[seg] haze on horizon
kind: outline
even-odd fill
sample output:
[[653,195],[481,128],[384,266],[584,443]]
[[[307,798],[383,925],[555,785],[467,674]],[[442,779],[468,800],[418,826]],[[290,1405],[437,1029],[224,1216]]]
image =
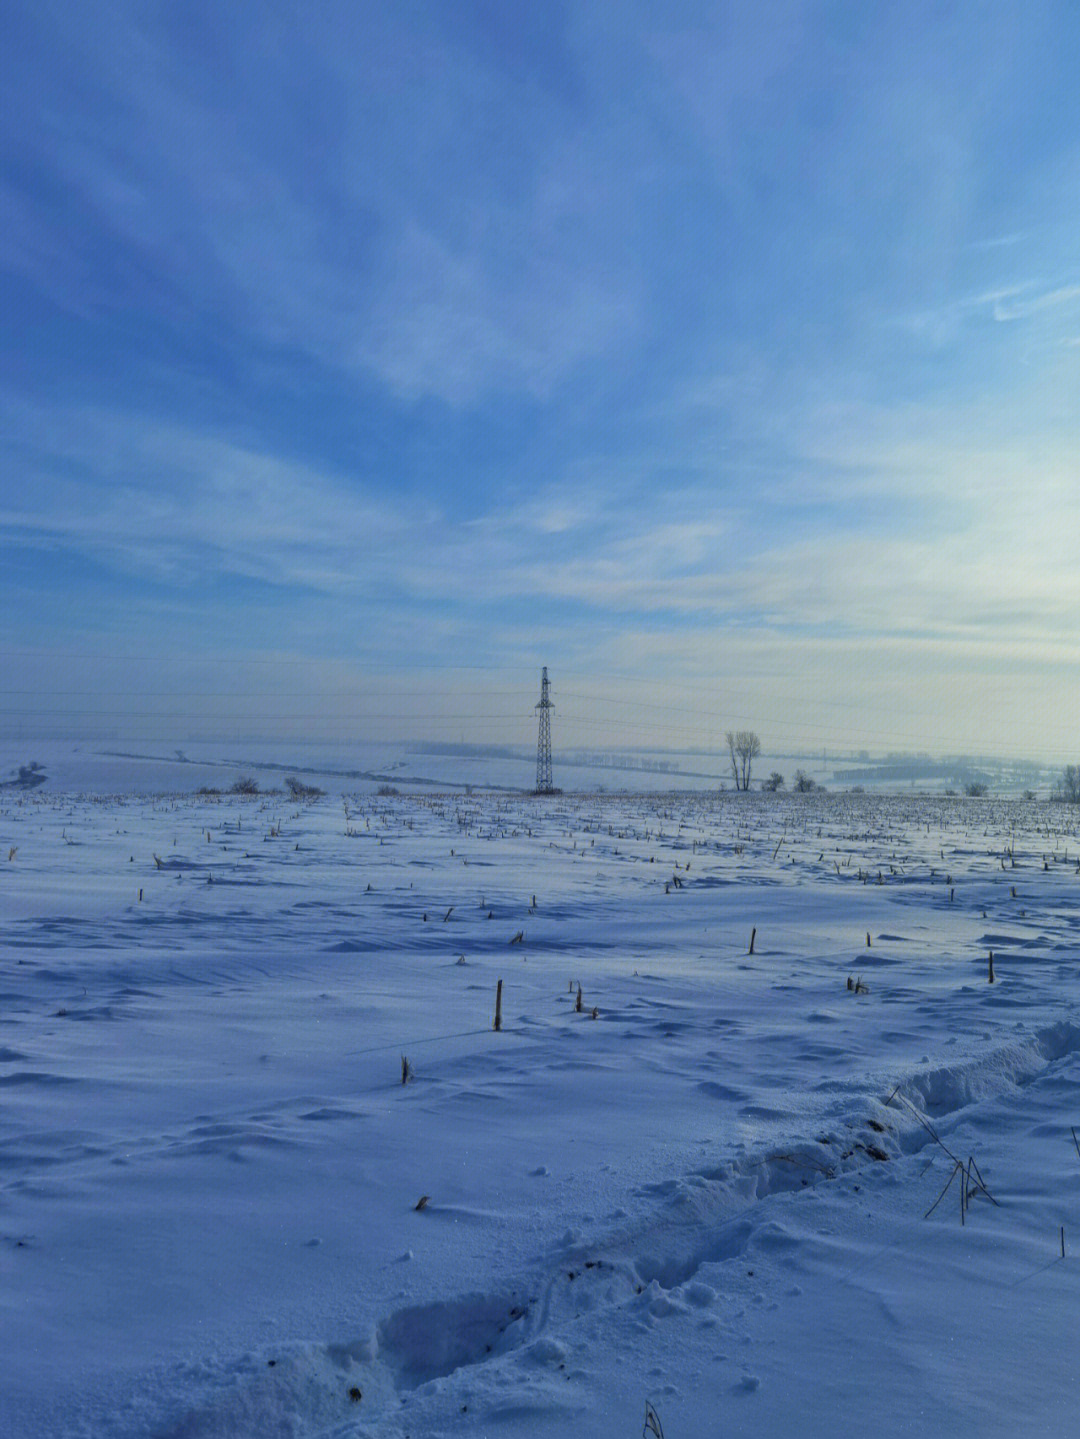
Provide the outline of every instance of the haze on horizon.
[[1052,763],[1073,762],[1080,602],[1080,10],[1065,1],[884,7],[804,1],[519,7],[488,4],[181,6],[116,1],[107,7],[9,6],[3,55],[0,407],[1,740],[51,733],[185,738],[235,734],[528,743],[542,664],[551,668],[558,743],[719,748],[726,727],[753,727],[771,754],[803,747],[1009,754]]

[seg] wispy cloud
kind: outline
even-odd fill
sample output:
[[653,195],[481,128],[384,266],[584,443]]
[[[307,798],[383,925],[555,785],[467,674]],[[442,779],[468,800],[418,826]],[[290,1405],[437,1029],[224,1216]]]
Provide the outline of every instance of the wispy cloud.
[[1065,307],[1074,310],[1080,305],[1080,285],[1069,284],[1025,298],[1017,294],[1004,296],[996,298],[993,305],[994,318],[999,321],[1006,322],[1024,319],[1040,313]]
[[513,505],[496,505],[464,520],[435,498],[393,497],[362,481],[216,437],[119,413],[25,408],[8,414],[8,430],[34,459],[32,483],[0,509],[0,527],[19,542],[72,549],[124,573],[193,586],[224,575],[329,595],[431,604],[465,611],[488,603],[586,605],[594,615],[647,614],[679,625],[752,625],[783,630],[922,635],[929,639],[978,633],[1061,635],[1080,597],[1073,563],[1080,527],[1067,434],[1043,435],[1036,447],[979,413],[923,408],[900,414],[874,409],[806,418],[799,478],[760,488],[756,502],[727,503],[723,491],[701,483],[643,494],[637,473],[630,480],[633,503],[623,504],[618,471],[608,472],[603,490],[576,497],[562,480]]
[[138,416],[82,410],[22,410],[20,444],[34,454],[25,485],[9,495],[0,512],[0,527],[30,543],[34,539],[79,550],[128,573],[145,573],[191,585],[212,575],[233,574],[280,584],[300,584],[322,589],[369,589],[373,583],[366,566],[356,565],[357,554],[378,555],[381,546],[430,523],[432,515],[393,502],[304,465],[173,425],[149,422]]
[[[601,157],[602,137],[580,130],[574,94],[515,79],[502,67],[506,57],[433,21],[420,44],[417,30],[333,5],[316,26],[281,9],[261,24],[216,12],[211,37],[155,25],[142,7],[119,5],[104,26],[74,15],[54,29],[45,6],[26,43],[38,64],[27,66],[20,145],[39,176],[9,191],[6,262],[67,307],[109,306],[132,296],[174,322],[190,323],[208,305],[227,323],[269,344],[300,347],[328,364],[368,373],[407,400],[432,394],[456,405],[512,387],[543,394],[573,366],[624,341],[634,325],[637,284],[630,255],[619,242],[596,182],[601,166],[618,157],[628,198],[643,160],[631,152]],[[100,257],[118,245],[138,266],[121,277]]]

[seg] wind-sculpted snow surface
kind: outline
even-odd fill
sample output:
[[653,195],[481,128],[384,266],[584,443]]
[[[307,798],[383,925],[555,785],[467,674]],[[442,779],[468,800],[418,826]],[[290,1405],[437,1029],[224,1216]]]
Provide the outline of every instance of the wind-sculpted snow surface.
[[1080,1302],[1080,1101],[1080,844],[1069,809],[1035,804],[826,796],[426,797],[66,797],[39,789],[0,796],[0,1432],[18,1439],[70,1436],[609,1436],[639,1434],[648,1398],[669,1436],[1071,1433],[1077,1399],[1072,1336]]

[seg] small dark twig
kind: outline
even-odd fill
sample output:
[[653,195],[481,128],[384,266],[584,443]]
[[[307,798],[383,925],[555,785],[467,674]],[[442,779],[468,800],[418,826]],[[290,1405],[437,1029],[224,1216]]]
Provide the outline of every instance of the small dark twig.
[[647,1439],[651,1435],[655,1439],[664,1439],[663,1430],[659,1416],[650,1402],[645,1400],[645,1415],[642,1433],[642,1439]]
[[978,1189],[997,1207],[1001,1207],[987,1188],[976,1163],[973,1157],[969,1157],[968,1165],[969,1177],[969,1185],[971,1181],[971,1174],[973,1171],[977,1181]]
[[961,1222],[963,1226],[966,1221],[966,1209],[968,1202],[968,1169],[961,1167]]
[[964,1167],[958,1159],[949,1175],[948,1181],[936,1200],[926,1212],[923,1218],[928,1218],[940,1204],[945,1197],[950,1187],[958,1172],[962,1172]]
[[899,1085],[886,1103],[891,1103],[892,1099],[898,1096],[920,1124],[953,1162],[958,1165],[963,1162],[945,1145],[940,1136],[926,1117],[903,1095],[898,1095]]

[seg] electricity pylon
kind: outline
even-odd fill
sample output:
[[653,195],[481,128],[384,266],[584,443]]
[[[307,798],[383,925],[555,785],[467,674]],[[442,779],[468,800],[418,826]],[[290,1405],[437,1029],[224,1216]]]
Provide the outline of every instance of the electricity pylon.
[[541,699],[535,707],[539,712],[539,732],[538,737],[536,793],[553,793],[550,724],[550,711],[553,707],[549,693],[549,683],[547,667],[542,668],[541,689]]

